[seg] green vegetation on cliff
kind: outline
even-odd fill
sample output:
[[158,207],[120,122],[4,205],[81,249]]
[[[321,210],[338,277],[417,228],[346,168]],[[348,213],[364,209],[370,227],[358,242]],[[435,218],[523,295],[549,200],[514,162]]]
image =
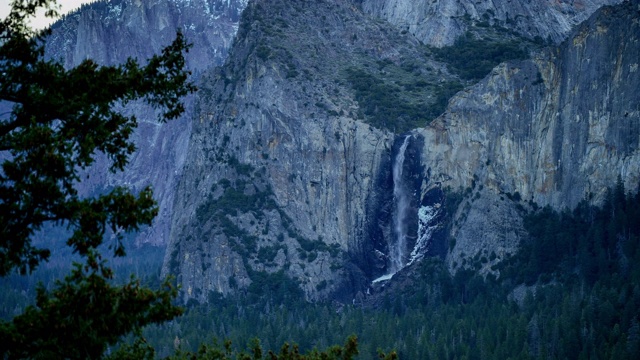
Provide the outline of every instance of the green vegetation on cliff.
[[436,59],[447,64],[450,70],[465,80],[473,80],[477,81],[483,78],[496,66],[502,62],[512,60],[520,60],[528,57],[527,45],[531,44],[523,39],[514,39],[510,40],[502,39],[478,39],[471,32],[467,32],[462,36],[458,38],[452,46],[431,49]]
[[[411,74],[389,62],[382,62],[381,68],[402,73],[403,76],[394,75],[388,76],[398,79],[393,82],[387,81],[361,68],[348,68],[345,76],[355,91],[355,98],[358,102],[367,122],[376,127],[389,129],[397,133],[403,133],[412,129],[423,127],[429,122],[444,112],[449,99],[457,92],[463,89],[463,85],[456,81],[440,83],[434,83]],[[432,96],[435,100],[429,100]]]

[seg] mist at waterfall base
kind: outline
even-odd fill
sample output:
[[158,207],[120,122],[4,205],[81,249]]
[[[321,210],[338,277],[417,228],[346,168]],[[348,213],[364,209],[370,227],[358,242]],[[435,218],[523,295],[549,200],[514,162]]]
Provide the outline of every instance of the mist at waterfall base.
[[438,225],[433,223],[440,213],[440,204],[434,204],[430,206],[421,206],[418,210],[418,227],[415,243],[412,250],[408,252],[408,242],[409,234],[406,220],[411,210],[412,190],[403,179],[403,173],[406,153],[412,137],[411,135],[406,135],[395,157],[392,165],[393,189],[392,235],[388,241],[388,272],[372,281],[373,284],[391,279],[395,274],[407,266],[422,258],[428,249],[430,240]]

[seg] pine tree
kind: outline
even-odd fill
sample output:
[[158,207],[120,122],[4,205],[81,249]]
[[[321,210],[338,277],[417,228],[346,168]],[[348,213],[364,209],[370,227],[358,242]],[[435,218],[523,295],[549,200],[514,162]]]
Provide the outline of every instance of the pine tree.
[[109,344],[114,344],[123,336],[148,324],[166,321],[182,312],[171,303],[177,292],[167,281],[158,291],[147,288],[134,279],[121,286],[113,285],[113,272],[98,250],[108,232],[117,235],[110,247],[115,256],[124,256],[123,234],[150,224],[158,210],[149,187],[136,194],[120,186],[98,197],[81,197],[76,188],[81,179],[80,172],[92,165],[97,153],[104,153],[111,161],[111,171],[122,171],[135,147],[130,137],[137,125],[135,117],[125,115],[115,108],[140,99],[160,110],[160,121],[175,119],[184,111],[180,98],[196,89],[188,80],[189,72],[184,69],[184,54],[189,47],[180,31],[173,43],[142,66],[132,59],[119,66],[101,66],[87,59],[74,68],[66,69],[58,62],[44,59],[43,45],[50,30],[36,32],[27,25],[38,9],[44,9],[49,17],[56,17],[56,0],[14,0],[9,15],[0,22],[0,106],[12,109],[0,115],[0,265],[0,277],[16,271],[24,275],[49,259],[50,249],[34,247],[33,235],[47,224],[62,225],[72,232],[66,243],[84,260],[74,265],[70,275],[56,283],[53,289],[38,288],[36,302],[10,321],[0,321],[0,358],[100,358]]

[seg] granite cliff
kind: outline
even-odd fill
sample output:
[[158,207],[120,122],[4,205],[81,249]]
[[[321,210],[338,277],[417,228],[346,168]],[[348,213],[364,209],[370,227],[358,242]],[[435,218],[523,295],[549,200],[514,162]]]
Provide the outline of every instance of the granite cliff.
[[[187,66],[193,73],[193,78],[197,79],[203,70],[222,63],[234,37],[241,11],[246,5],[247,0],[198,0],[191,1],[169,0],[143,1],[137,0],[111,0],[91,3],[66,16],[52,26],[52,33],[46,44],[46,56],[61,61],[66,67],[71,67],[88,58],[105,65],[121,64],[130,57],[143,61],[157,53],[174,39],[177,29],[181,30],[193,46],[186,58]],[[138,148],[131,158],[126,171],[115,174],[109,172],[106,159],[99,158],[96,165],[87,173],[91,175],[81,184],[81,191],[88,195],[113,186],[128,186],[139,190],[151,184],[160,207],[160,212],[153,225],[136,236],[136,244],[147,243],[165,247],[168,241],[170,220],[176,183],[182,171],[189,135],[191,130],[190,109],[194,98],[187,98],[187,114],[177,120],[164,124],[157,123],[153,110],[141,104],[133,104],[127,109],[136,115],[140,125],[133,136]]]
[[637,1],[629,1],[617,6],[603,8],[571,33],[565,42],[537,54],[530,60],[502,64],[480,83],[461,92],[452,99],[444,115],[419,132],[425,139],[423,162],[432,179],[432,186],[460,190],[469,194],[457,210],[454,219],[456,223],[449,237],[456,240],[448,256],[449,265],[454,269],[463,265],[464,259],[496,253],[497,257],[483,266],[486,271],[506,254],[514,252],[523,233],[518,214],[523,207],[549,205],[556,209],[573,208],[582,200],[601,204],[607,191],[619,176],[627,189],[636,189],[640,179],[640,168],[638,143],[640,139],[640,102],[636,92],[640,87],[638,64],[640,57],[640,8]]
[[[203,73],[184,172],[178,187],[164,272],[177,274],[186,299],[207,300],[210,292],[254,291],[281,279],[292,279],[311,300],[332,297],[345,300],[381,287],[370,282],[377,277],[412,271],[410,267],[392,269],[393,257],[445,256],[452,270],[469,266],[481,256],[492,259],[482,264],[483,272],[515,250],[525,234],[521,221],[522,212],[534,206],[572,207],[584,199],[597,203],[620,175],[631,190],[639,183],[638,151],[639,125],[638,80],[638,2],[633,1],[602,9],[572,31],[572,25],[587,17],[600,3],[575,3],[551,22],[512,23],[525,37],[549,37],[560,45],[530,52],[530,59],[499,64],[486,78],[455,95],[439,118],[411,114],[431,114],[445,83],[465,83],[411,34],[421,37],[417,28],[406,31],[370,16],[373,2],[259,0],[248,3],[226,65]],[[398,215],[396,191],[404,191],[404,215]],[[399,256],[392,251],[401,232],[404,249]],[[386,98],[392,98],[400,114],[384,107]],[[450,44],[422,37],[423,41],[436,45]],[[364,94],[361,81],[372,90]],[[550,21],[545,12],[535,14]],[[474,19],[478,13],[465,10]],[[380,90],[382,98],[370,94]]]
[[255,279],[283,274],[297,281],[311,300],[343,288],[351,276],[361,276],[351,258],[368,250],[364,241],[367,201],[375,191],[374,177],[388,160],[394,135],[356,120],[359,109],[342,77],[352,64],[366,63],[377,68],[377,60],[402,56],[427,62],[424,56],[415,51],[414,40],[399,35],[387,24],[373,22],[351,5],[335,1],[293,2],[275,0],[251,2],[245,11],[230,57],[223,68],[212,70],[203,76],[184,175],[177,193],[171,238],[164,271],[176,273],[185,291],[185,297],[205,301],[210,291],[226,293],[248,287]]

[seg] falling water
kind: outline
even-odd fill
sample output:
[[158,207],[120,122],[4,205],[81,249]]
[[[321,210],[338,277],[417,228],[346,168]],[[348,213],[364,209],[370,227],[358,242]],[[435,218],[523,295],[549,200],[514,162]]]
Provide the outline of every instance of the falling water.
[[400,148],[393,165],[393,181],[394,185],[393,192],[395,209],[393,219],[393,229],[395,237],[395,243],[392,247],[390,257],[391,262],[389,272],[391,274],[395,273],[403,268],[406,263],[406,249],[407,245],[406,238],[407,235],[406,218],[411,199],[410,194],[402,180],[403,170],[403,166],[405,158],[405,153],[409,143],[410,136],[408,134]]
[[392,238],[389,242],[389,258],[388,273],[374,280],[373,283],[383,282],[392,278],[394,274],[423,257],[427,251],[433,234],[439,226],[437,218],[441,211],[440,204],[434,204],[431,206],[422,206],[418,211],[418,227],[417,240],[410,254],[408,252],[407,229],[407,218],[409,214],[411,199],[411,191],[403,181],[403,171],[405,159],[405,154],[411,137],[409,134],[405,138],[394,160],[392,169],[393,173],[393,194],[394,208],[392,222]]
[[402,269],[406,263],[406,241],[407,231],[405,219],[407,215],[411,199],[410,194],[404,185],[402,179],[405,154],[411,135],[405,137],[394,161],[392,170],[393,180],[393,195],[394,207],[392,223],[393,227],[393,237],[389,243],[389,262],[388,273],[374,280],[373,283],[381,282],[391,279],[395,273]]

